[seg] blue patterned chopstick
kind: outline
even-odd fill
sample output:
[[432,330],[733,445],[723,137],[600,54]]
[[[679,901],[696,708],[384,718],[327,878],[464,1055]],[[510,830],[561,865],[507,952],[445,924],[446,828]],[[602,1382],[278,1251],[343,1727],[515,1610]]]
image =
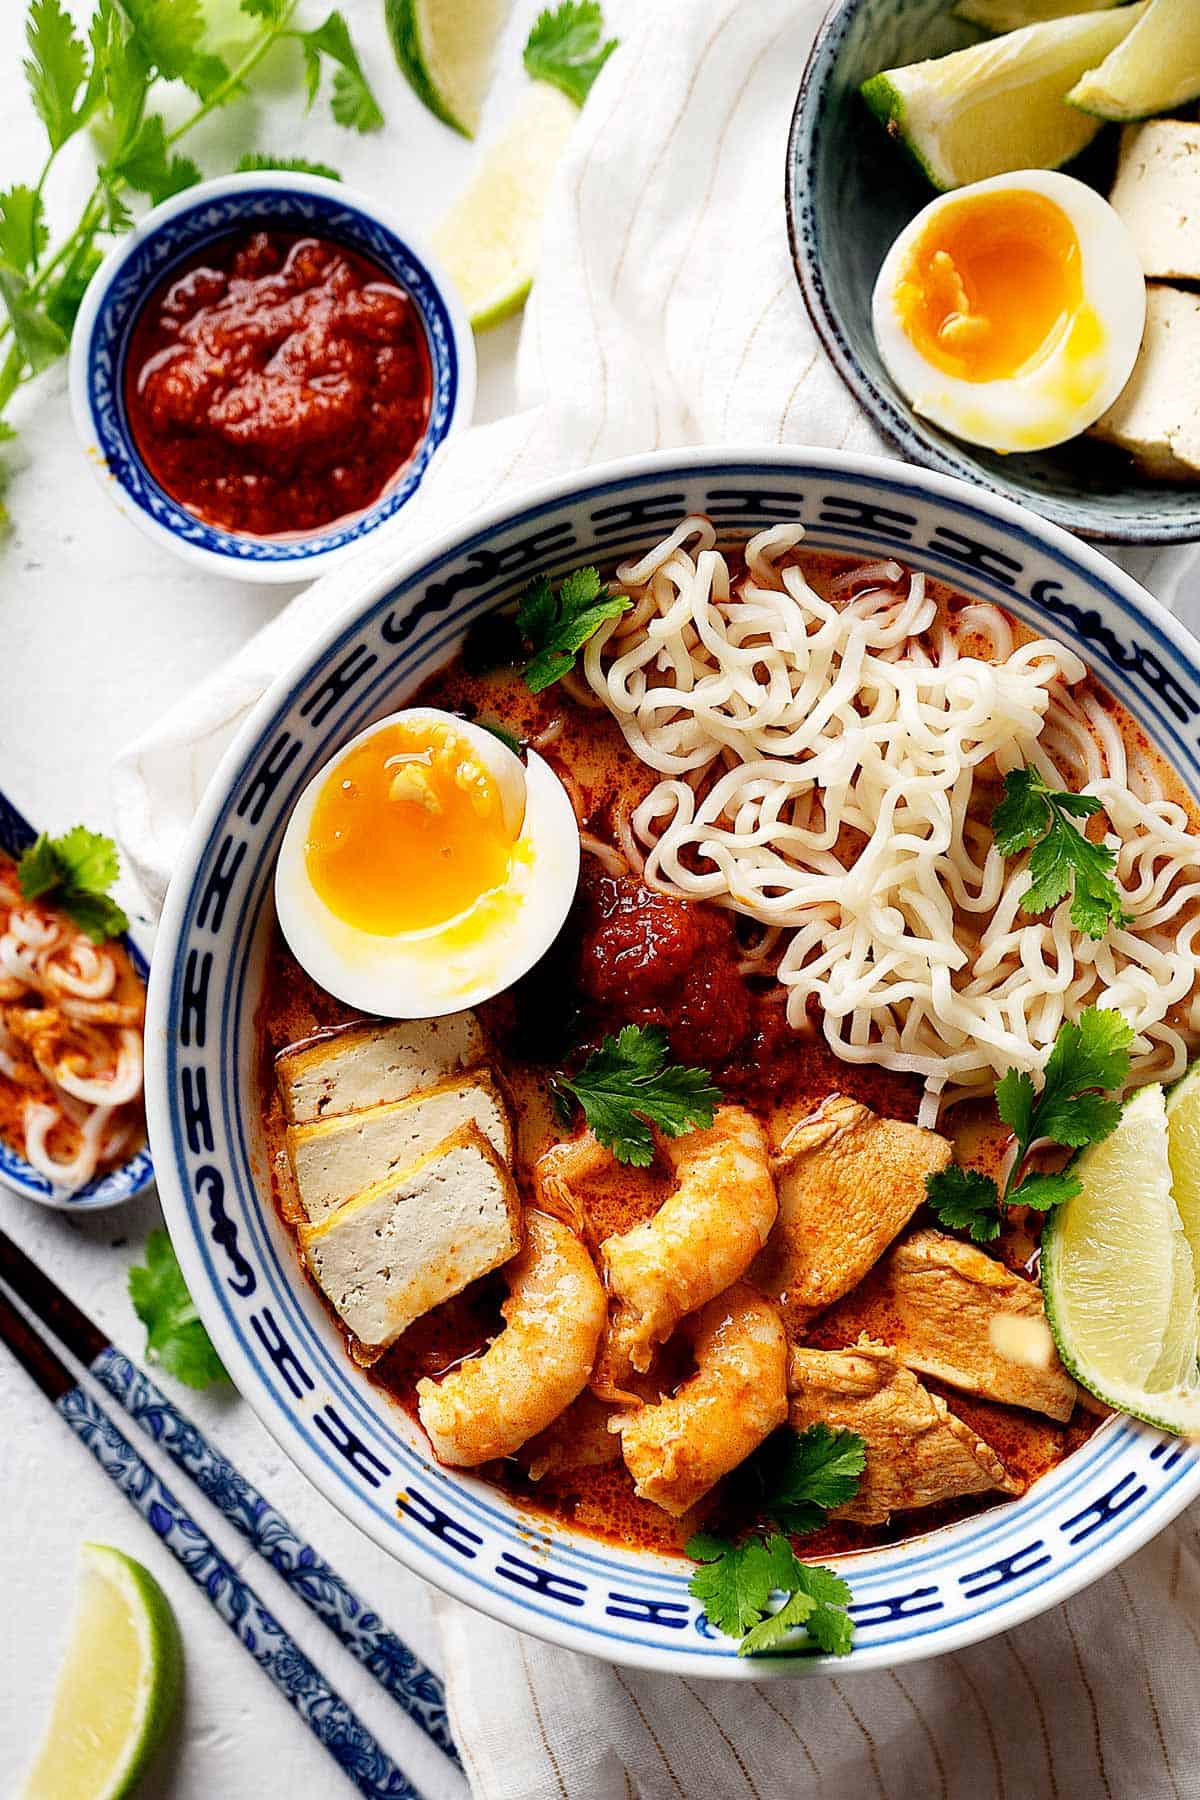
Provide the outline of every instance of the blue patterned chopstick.
[[294,1592],[456,1765],[462,1766],[449,1727],[443,1686],[438,1677],[396,1636],[262,1495],[136,1365],[117,1350],[99,1329],[5,1233],[0,1230],[0,1275],[130,1416],[191,1480],[234,1528],[269,1563]]

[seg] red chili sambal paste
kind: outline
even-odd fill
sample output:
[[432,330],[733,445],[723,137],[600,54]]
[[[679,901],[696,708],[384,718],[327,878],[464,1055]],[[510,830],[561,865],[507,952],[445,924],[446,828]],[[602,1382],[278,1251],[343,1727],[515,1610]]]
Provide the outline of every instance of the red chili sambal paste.
[[420,317],[410,296],[371,260],[335,242],[281,230],[235,234],[210,245],[152,293],[134,325],[126,364],[125,397],[132,436],[150,474],[177,502],[203,519],[233,531],[266,536],[311,530],[360,511],[374,501],[411,458],[426,428],[431,410],[432,366]]

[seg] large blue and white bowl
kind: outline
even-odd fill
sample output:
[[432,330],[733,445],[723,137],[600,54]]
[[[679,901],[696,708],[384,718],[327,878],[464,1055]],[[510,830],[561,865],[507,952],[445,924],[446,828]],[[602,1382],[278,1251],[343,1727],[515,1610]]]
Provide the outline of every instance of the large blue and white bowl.
[[[88,460],[119,510],[151,537],[191,563],[235,578],[262,582],[305,581],[325,572],[408,504],[442,444],[470,420],[475,394],[475,358],[472,332],[447,276],[390,209],[334,181],[306,174],[256,172],[206,180],[153,208],[114,249],[89,283],[73,332],[70,355],[70,394],[76,430]],[[430,421],[411,459],[385,492],[362,512],[310,532],[260,538],[210,525],[176,502],[152,476],[137,451],[129,425],[124,396],[126,358],[131,331],[146,299],[171,272],[211,242],[237,232],[262,229],[293,230],[333,239],[379,264],[412,297],[425,333],[433,372]]]
[[[0,1139],[0,1182],[21,1197],[53,1209],[73,1212],[96,1211],[115,1206],[144,1192],[155,1178],[149,1149],[144,1145],[117,1167],[99,1175],[75,1192],[65,1193],[7,1143]],[[0,850],[17,862],[34,841],[38,833],[11,800],[0,791]],[[143,982],[148,978],[148,966],[140,947],[129,935],[122,940],[133,964]]]
[[[531,1516],[470,1475],[437,1466],[420,1431],[349,1362],[335,1327],[300,1274],[293,1245],[272,1207],[259,1105],[254,1020],[270,926],[273,865],[290,811],[311,775],[354,733],[399,705],[454,651],[469,623],[512,596],[535,569],[553,574],[642,552],[687,511],[704,511],[731,537],[784,518],[804,521],[811,547],[870,558],[892,554],[1067,641],[1126,705],[1195,791],[1200,793],[1200,674],[1193,640],[1140,588],[1097,553],[1014,505],[963,483],[882,460],[784,449],[663,453],[567,478],[471,520],[377,582],[269,690],[209,786],[167,898],[151,981],[147,1071],[150,1127],[164,1208],[187,1280],[227,1367],[268,1428],[329,1499],[403,1563],[456,1596],[513,1625],[580,1651],[663,1671],[748,1680],[821,1668],[819,1656],[741,1661],[689,1596],[684,1563],[610,1546]],[[946,1651],[1008,1628],[1089,1583],[1144,1543],[1200,1491],[1200,1449],[1117,1416],[1022,1498],[899,1544],[844,1559],[858,1629],[848,1667],[872,1668]]]

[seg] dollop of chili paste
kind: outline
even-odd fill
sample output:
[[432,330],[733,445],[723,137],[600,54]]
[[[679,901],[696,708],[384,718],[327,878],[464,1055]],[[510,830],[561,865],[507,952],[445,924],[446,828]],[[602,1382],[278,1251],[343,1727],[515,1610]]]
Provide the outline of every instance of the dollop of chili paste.
[[266,537],[312,530],[360,511],[372,503],[410,461],[426,429],[431,409],[432,369],[424,330],[414,301],[379,265],[336,242],[280,231],[257,231],[216,241],[152,292],[132,330],[125,372],[125,403],[133,440],[152,477],[181,505],[205,520],[236,532]]

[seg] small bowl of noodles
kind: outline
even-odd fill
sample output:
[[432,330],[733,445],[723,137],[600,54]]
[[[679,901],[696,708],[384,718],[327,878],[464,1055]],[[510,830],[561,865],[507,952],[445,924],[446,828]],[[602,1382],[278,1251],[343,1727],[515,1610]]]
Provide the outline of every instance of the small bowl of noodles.
[[0,1182],[22,1197],[58,1210],[90,1211],[108,1208],[141,1194],[155,1179],[145,1131],[143,1078],[146,960],[128,934],[97,943],[48,895],[32,900],[23,893],[16,873],[19,861],[37,835],[18,809],[0,792]]

